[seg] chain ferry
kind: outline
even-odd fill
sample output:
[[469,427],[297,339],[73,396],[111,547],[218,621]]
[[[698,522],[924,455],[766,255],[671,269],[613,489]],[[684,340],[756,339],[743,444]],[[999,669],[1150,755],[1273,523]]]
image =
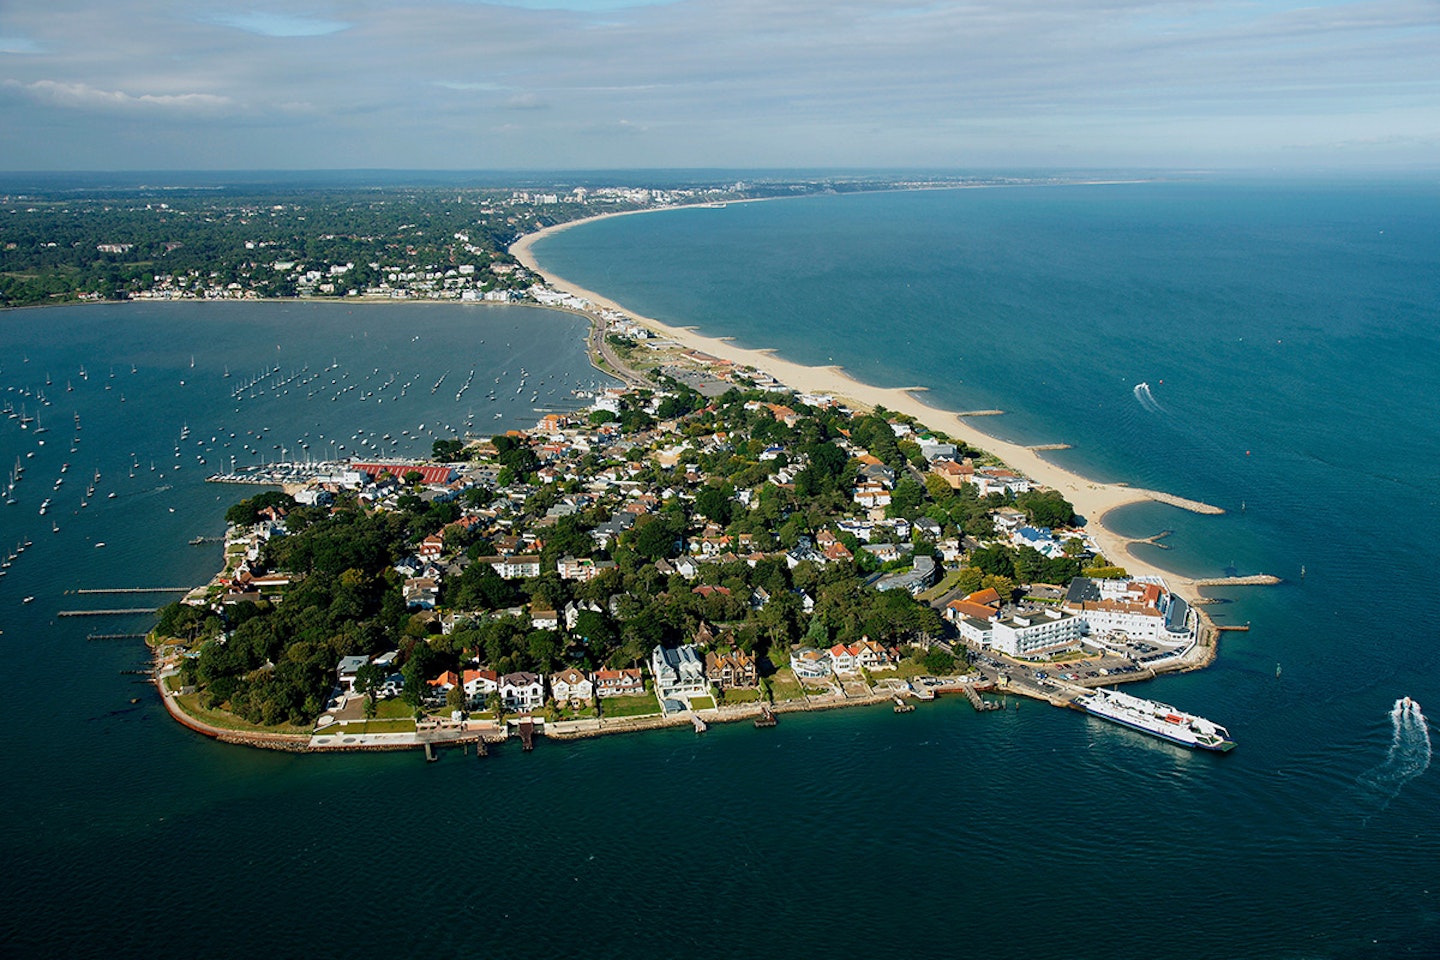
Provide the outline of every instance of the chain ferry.
[[1219,752],[1227,752],[1235,747],[1226,728],[1206,719],[1185,713],[1168,704],[1141,698],[1115,690],[1099,689],[1077,698],[1073,703],[1091,714],[1185,746]]

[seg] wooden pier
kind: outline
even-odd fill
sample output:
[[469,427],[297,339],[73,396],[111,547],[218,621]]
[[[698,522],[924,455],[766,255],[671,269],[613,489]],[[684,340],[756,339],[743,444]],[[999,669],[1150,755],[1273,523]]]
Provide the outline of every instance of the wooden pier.
[[703,720],[697,715],[693,713],[690,716],[694,729],[697,734],[706,732],[707,727]]
[[760,716],[754,719],[754,726],[757,728],[764,728],[775,727],[778,722],[777,718],[768,704],[762,702]]
[[157,612],[157,608],[129,608],[125,609],[75,610],[58,611],[57,617],[73,617],[121,615],[152,615]]
[[531,752],[534,747],[534,735],[535,727],[533,721],[528,718],[522,720],[518,723],[517,727],[522,743],[522,750],[525,752]]
[[1240,625],[1216,625],[1215,630],[1225,632],[1248,632],[1250,629],[1250,623]]
[[120,640],[143,639],[148,635],[144,633],[105,633],[103,634],[93,633],[86,636],[87,641]]

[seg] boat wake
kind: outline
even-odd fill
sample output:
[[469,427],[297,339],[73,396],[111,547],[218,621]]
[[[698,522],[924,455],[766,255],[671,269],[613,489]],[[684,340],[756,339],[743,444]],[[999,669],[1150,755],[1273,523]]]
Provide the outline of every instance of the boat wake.
[[1163,413],[1164,409],[1155,399],[1147,382],[1141,382],[1135,386],[1133,392],[1136,399],[1145,410],[1152,413]]
[[1432,760],[1432,747],[1427,723],[1418,704],[1407,696],[1396,701],[1390,712],[1393,732],[1390,746],[1384,761],[1357,778],[1360,785],[1383,796],[1385,804],[1394,798],[1407,783],[1427,770]]

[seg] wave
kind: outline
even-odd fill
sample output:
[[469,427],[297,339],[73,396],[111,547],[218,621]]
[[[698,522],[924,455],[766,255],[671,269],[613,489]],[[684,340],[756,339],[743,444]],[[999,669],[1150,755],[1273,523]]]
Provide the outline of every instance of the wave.
[[1407,696],[1395,701],[1390,714],[1392,725],[1392,739],[1385,761],[1358,777],[1360,785],[1384,796],[1386,802],[1394,798],[1407,783],[1425,772],[1431,764],[1432,750],[1428,726],[1418,703]]
[[1135,386],[1133,392],[1136,399],[1145,410],[1152,413],[1163,413],[1164,409],[1154,398],[1148,383],[1142,382]]

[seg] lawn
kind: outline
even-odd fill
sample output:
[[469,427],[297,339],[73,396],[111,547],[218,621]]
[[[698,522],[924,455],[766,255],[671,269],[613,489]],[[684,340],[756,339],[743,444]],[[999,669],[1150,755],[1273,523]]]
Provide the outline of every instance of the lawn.
[[657,714],[661,711],[654,695],[644,694],[640,695],[623,696],[603,698],[601,702],[602,717],[613,718]]
[[381,699],[377,704],[376,719],[410,719],[413,726],[414,707],[399,698]]
[[800,686],[789,670],[770,676],[771,689],[773,698],[776,702],[800,698],[801,694]]
[[219,728],[241,732],[254,732],[307,735],[312,731],[310,726],[299,727],[286,724],[267,726],[252,724],[227,711],[206,709],[200,705],[200,693],[174,697],[175,701],[184,712],[206,724]]
[[715,708],[715,701],[713,697],[708,696],[691,697],[689,703],[691,710],[706,710]]
[[724,704],[735,704],[757,702],[760,698],[759,690],[755,688],[729,688],[724,691]]

